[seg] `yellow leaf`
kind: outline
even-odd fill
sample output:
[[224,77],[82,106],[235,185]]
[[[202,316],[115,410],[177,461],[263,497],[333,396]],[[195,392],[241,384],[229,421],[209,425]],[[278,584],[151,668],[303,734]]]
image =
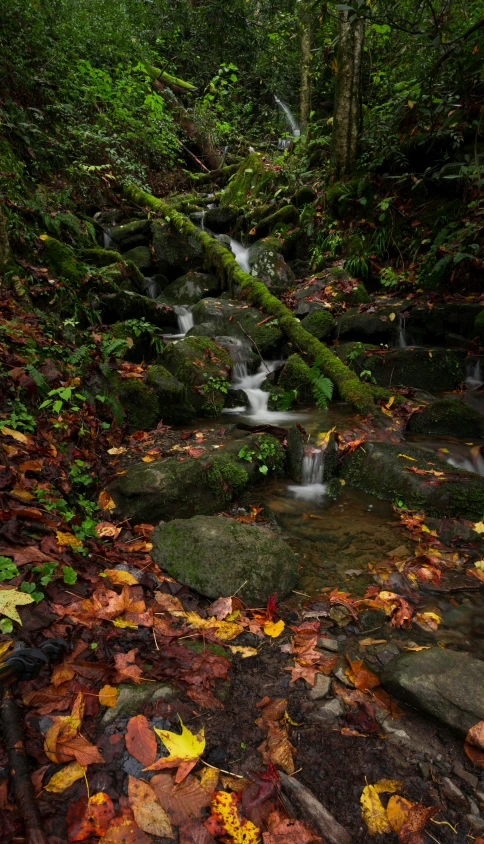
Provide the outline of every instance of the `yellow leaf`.
[[395,400],[395,396],[391,396],[389,400],[385,406],[389,410],[392,406]]
[[410,109],[413,109],[415,104],[413,101],[409,100],[407,101]]
[[204,735],[203,727],[198,734],[194,734],[185,726],[180,717],[179,719],[182,730],[181,734],[174,733],[170,731],[155,728],[154,731],[162,741],[169,752],[169,756],[163,757],[144,770],[157,770],[165,768],[178,767],[179,769],[175,778],[176,783],[180,782],[189,773],[205,750],[206,741]]
[[185,618],[190,625],[198,629],[212,629],[222,641],[229,641],[235,638],[243,632],[244,628],[240,625],[227,621],[220,621],[213,617],[207,619],[203,619],[194,611],[187,612],[175,612],[174,615]]
[[6,641],[1,643],[0,646],[0,658],[5,654],[13,643],[13,641],[12,640],[8,640]]
[[72,534],[59,531],[56,531],[56,535],[57,543],[62,546],[69,546],[73,548],[73,550],[77,550],[82,548],[82,542],[76,537]]
[[49,782],[45,787],[46,791],[57,793],[61,793],[71,786],[76,781],[84,777],[87,769],[76,761],[74,761],[67,765],[52,776]]
[[317,445],[320,446],[328,443],[331,435],[335,432],[336,428],[334,426],[333,428],[326,432],[319,433],[317,437]]
[[273,638],[279,637],[283,631],[285,627],[284,621],[282,619],[277,622],[273,622],[269,621],[265,623],[263,629],[265,634]]
[[214,793],[211,805],[212,815],[215,816],[230,837],[234,844],[257,844],[260,840],[260,830],[250,821],[246,819],[240,819],[237,794],[220,791]]
[[337,75],[338,73],[338,63],[336,57],[333,57],[332,61],[331,68],[334,74]]
[[479,560],[474,563],[474,566],[480,570],[480,571],[484,571],[484,560]]
[[4,615],[20,624],[22,623],[19,615],[15,606],[22,605],[26,605],[32,603],[34,600],[30,594],[20,592],[16,589],[6,589],[0,591],[0,614]]
[[116,705],[118,693],[118,688],[108,685],[104,685],[101,689],[99,693],[99,703],[105,706],[114,708]]
[[113,625],[118,628],[125,629],[125,628],[132,629],[138,629],[138,625],[128,620],[119,617],[112,620]]
[[394,792],[402,785],[401,781],[381,780],[374,785],[367,785],[363,790],[360,800],[362,808],[362,815],[370,834],[373,835],[380,833],[390,833],[392,829],[388,820],[385,809],[379,797],[379,793],[390,792]]
[[124,585],[122,584],[133,585],[138,584],[138,581],[134,575],[127,571],[114,569],[108,569],[101,573],[106,576],[110,579],[113,584],[118,585]]
[[284,716],[284,720],[291,725],[297,727],[301,726],[301,723],[296,722],[292,720],[289,714],[286,709]]
[[244,659],[249,657],[256,656],[258,653],[257,649],[251,647],[233,646],[229,646],[232,653],[241,655],[240,656]]
[[404,648],[404,650],[413,652],[417,652],[425,649],[429,649],[431,648],[430,644],[429,646],[421,646],[415,645],[417,646],[409,646]]
[[405,454],[401,453],[397,455],[399,456],[397,457],[401,457],[412,461],[416,461],[416,459],[409,456]]
[[156,461],[159,458],[151,455],[147,455],[142,458],[142,460],[143,462],[148,463]]
[[124,453],[128,450],[124,447],[114,447],[110,449],[108,449],[107,453],[111,455],[119,455]]
[[480,520],[480,522],[474,524],[473,530],[479,534],[484,533],[484,522]]
[[3,436],[9,436],[18,441],[24,444],[28,444],[31,440],[31,438],[25,435],[20,432],[5,426],[1,428],[1,432]]
[[388,820],[394,832],[399,833],[403,825],[408,821],[410,810],[415,804],[398,795],[392,795],[388,803],[386,811]]
[[393,322],[395,320],[396,316],[396,314],[395,313],[391,313],[389,316],[390,321]]
[[29,491],[20,487],[16,487],[12,489],[12,494],[21,499],[25,501],[29,501],[34,500],[35,496],[28,492]]
[[442,619],[438,614],[430,611],[416,613],[415,619],[418,625],[425,630],[432,632],[436,630],[441,623]]
[[98,505],[101,510],[113,510],[116,506],[114,501],[107,491],[101,491],[98,498]]

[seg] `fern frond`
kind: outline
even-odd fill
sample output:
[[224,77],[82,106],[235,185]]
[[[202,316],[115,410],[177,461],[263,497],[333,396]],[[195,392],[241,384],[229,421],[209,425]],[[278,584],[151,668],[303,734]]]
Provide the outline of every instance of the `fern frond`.
[[40,390],[47,390],[48,386],[46,381],[42,373],[32,364],[27,364],[25,368],[26,371]]
[[320,374],[319,377],[315,378],[312,383],[312,393],[317,405],[321,409],[326,409],[328,402],[332,399],[333,393],[333,384],[330,379]]

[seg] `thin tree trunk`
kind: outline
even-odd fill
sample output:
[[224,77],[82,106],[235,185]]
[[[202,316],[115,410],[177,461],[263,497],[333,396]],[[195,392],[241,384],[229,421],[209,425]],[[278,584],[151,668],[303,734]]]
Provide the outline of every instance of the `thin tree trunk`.
[[306,132],[309,124],[311,105],[311,80],[310,76],[311,42],[312,35],[311,26],[311,15],[307,0],[301,0],[300,7],[301,39],[301,68],[300,91],[300,116],[301,130],[303,134]]
[[344,11],[340,13],[340,26],[339,45],[337,57],[337,71],[332,139],[331,164],[331,179],[334,181],[343,179],[351,175],[355,167],[360,121],[361,66],[362,62],[364,38],[364,19],[352,15],[352,20],[348,19],[351,13]]
[[10,256],[10,250],[7,232],[6,229],[6,219],[1,204],[0,207],[0,283],[3,279],[3,276],[6,270]]

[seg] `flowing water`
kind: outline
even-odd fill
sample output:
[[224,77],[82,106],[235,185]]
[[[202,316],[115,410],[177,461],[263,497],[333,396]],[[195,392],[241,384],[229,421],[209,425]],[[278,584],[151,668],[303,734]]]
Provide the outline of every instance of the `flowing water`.
[[476,390],[483,386],[484,380],[481,371],[481,362],[479,357],[478,359],[469,362],[467,366],[467,370],[465,382],[470,389]]
[[261,423],[279,425],[290,420],[297,421],[301,416],[290,411],[284,412],[268,410],[269,392],[260,388],[272,372],[282,365],[283,361],[263,361],[256,373],[252,375],[248,373],[248,367],[246,362],[242,361],[234,365],[233,381],[231,387],[234,390],[245,392],[249,407],[238,407],[224,411],[235,414],[246,414],[250,419],[250,424],[257,424]]
[[249,248],[245,247],[239,242],[231,237],[230,242],[230,248],[234,256],[236,261],[241,269],[246,273],[250,274],[251,270],[248,256],[249,252]]
[[188,331],[194,326],[194,321],[193,316],[189,310],[185,307],[181,306],[175,306],[174,308],[177,318],[180,335],[178,336],[185,336]]
[[107,231],[105,229],[103,232],[103,248],[107,250],[112,249],[114,246],[114,242]]
[[155,280],[149,277],[144,277],[145,287],[145,295],[154,300],[160,295],[162,291],[159,283]]
[[275,96],[275,100],[277,104],[283,112],[287,120],[289,126],[294,137],[299,137],[301,133],[300,128],[293,114],[288,105],[281,100],[278,96]]
[[291,485],[287,488],[296,498],[308,501],[322,499],[327,489],[327,485],[323,483],[325,450],[323,448],[307,445],[303,459],[302,472],[302,483],[299,485]]

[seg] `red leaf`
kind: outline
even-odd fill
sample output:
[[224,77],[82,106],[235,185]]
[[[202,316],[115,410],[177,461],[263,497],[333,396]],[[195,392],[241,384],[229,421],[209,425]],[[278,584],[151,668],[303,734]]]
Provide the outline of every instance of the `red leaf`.
[[134,758],[145,766],[151,765],[155,761],[157,748],[156,736],[153,730],[149,726],[147,719],[144,715],[138,715],[131,718],[128,724],[126,736],[126,746],[129,752]]

